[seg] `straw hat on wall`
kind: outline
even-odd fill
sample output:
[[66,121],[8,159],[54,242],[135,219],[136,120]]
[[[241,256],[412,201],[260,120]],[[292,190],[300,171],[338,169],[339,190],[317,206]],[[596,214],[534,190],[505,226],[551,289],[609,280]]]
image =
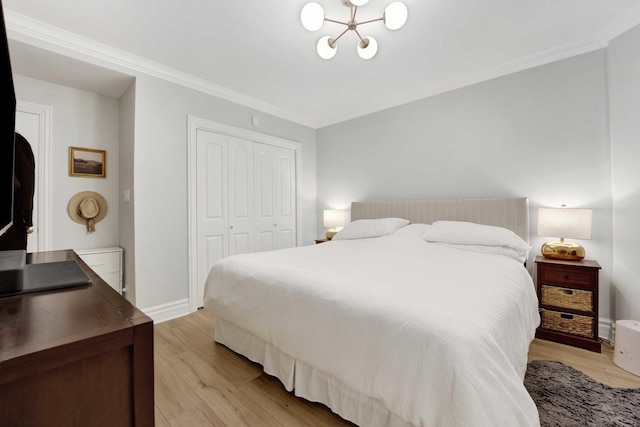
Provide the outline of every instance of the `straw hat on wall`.
[[95,224],[103,219],[107,213],[107,203],[103,196],[96,192],[90,191],[85,191],[75,194],[70,200],[68,207],[68,211],[71,218],[74,221],[81,224],[85,224],[89,233],[95,231]]

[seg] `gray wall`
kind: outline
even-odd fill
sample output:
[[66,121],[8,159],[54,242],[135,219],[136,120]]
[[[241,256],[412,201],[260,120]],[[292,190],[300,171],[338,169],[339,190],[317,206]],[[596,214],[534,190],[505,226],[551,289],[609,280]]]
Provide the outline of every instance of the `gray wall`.
[[[303,171],[302,181],[303,213],[301,230],[305,244],[312,243],[315,237],[316,223],[316,177],[315,144],[316,134],[313,129],[271,116],[253,111],[246,107],[165,81],[147,76],[137,76],[136,87],[134,168],[135,178],[133,194],[135,210],[135,267],[136,305],[144,310],[187,299],[188,295],[188,259],[187,116],[190,115],[295,141],[302,143]],[[251,115],[259,116],[260,127],[256,128],[251,126]]]
[[[611,160],[608,129],[605,50],[601,50],[471,86],[321,129],[317,137],[318,184],[318,211],[330,207],[347,207],[352,200],[526,196],[530,200],[532,257],[540,253],[540,245],[551,238],[536,236],[537,207],[558,207],[563,203],[570,207],[590,208],[594,210],[593,240],[580,242],[585,247],[588,259],[595,259],[602,265],[600,315],[604,322],[611,316],[610,285],[612,275]],[[324,231],[319,220],[317,235],[322,235]]]
[[[127,288],[126,297],[135,305],[135,224],[133,196],[134,180],[134,153],[135,131],[135,81],[122,95],[119,102],[120,114],[120,151],[120,170],[118,194],[121,201],[119,205],[120,226],[119,231],[119,246],[123,248],[124,265],[123,278],[123,287]],[[126,202],[123,197],[125,191],[130,191],[130,201]]]
[[[79,249],[118,246],[119,214],[118,186],[119,178],[119,108],[118,99],[18,75],[14,75],[14,82],[17,99],[51,107],[52,111],[51,162],[49,166],[51,173],[51,205],[44,214],[50,216],[51,232],[50,249]],[[96,225],[96,231],[90,234],[86,232],[86,227],[71,220],[68,214],[68,204],[71,197],[80,191],[96,191],[104,196],[108,204],[108,215]],[[69,145],[107,150],[107,163],[106,178],[69,177],[68,150]]]
[[640,27],[636,27],[612,41],[608,49],[610,108],[613,178],[614,290],[617,319],[640,319],[640,169],[639,165],[640,153]]

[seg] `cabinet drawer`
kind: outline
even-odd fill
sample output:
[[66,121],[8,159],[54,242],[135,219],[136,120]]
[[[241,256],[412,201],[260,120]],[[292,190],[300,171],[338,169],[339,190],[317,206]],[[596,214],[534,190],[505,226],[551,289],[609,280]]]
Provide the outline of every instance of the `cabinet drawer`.
[[114,272],[110,273],[99,273],[98,275],[109,285],[118,292],[121,293],[120,273],[118,272]]
[[572,283],[590,285],[592,282],[592,277],[589,273],[568,268],[560,268],[558,269],[551,267],[542,269],[542,280],[554,283]]
[[563,308],[568,308],[585,311],[593,312],[593,292],[584,290],[564,288],[546,285],[541,285],[541,303],[545,305],[550,305]]
[[98,274],[103,273],[120,272],[120,253],[116,252],[106,252],[104,253],[99,253],[79,255],[82,260]]
[[541,327],[544,329],[555,331],[568,333],[585,337],[594,338],[593,334],[594,328],[594,318],[586,316],[565,313],[547,310],[543,310]]

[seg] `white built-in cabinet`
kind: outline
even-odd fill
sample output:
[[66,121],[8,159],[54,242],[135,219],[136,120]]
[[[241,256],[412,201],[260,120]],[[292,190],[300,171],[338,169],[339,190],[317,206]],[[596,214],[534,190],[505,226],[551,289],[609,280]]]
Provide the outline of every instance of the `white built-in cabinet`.
[[122,287],[123,267],[123,249],[119,247],[106,247],[108,248],[84,249],[75,249],[76,254],[99,276],[108,284],[119,293],[122,294],[123,286]]
[[203,306],[204,283],[212,264],[225,257],[244,253],[285,248],[296,246],[296,155],[295,150],[201,129],[196,130],[196,158],[197,180],[196,185],[198,289],[198,306]]

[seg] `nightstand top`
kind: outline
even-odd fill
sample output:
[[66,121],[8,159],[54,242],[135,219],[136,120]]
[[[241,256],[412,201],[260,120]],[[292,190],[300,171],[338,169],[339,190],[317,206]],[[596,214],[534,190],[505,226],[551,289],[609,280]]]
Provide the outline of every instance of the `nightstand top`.
[[582,260],[578,261],[566,260],[554,259],[546,258],[542,256],[536,256],[535,263],[543,263],[559,265],[574,266],[589,268],[595,268],[600,269],[601,267],[597,261],[593,260]]

